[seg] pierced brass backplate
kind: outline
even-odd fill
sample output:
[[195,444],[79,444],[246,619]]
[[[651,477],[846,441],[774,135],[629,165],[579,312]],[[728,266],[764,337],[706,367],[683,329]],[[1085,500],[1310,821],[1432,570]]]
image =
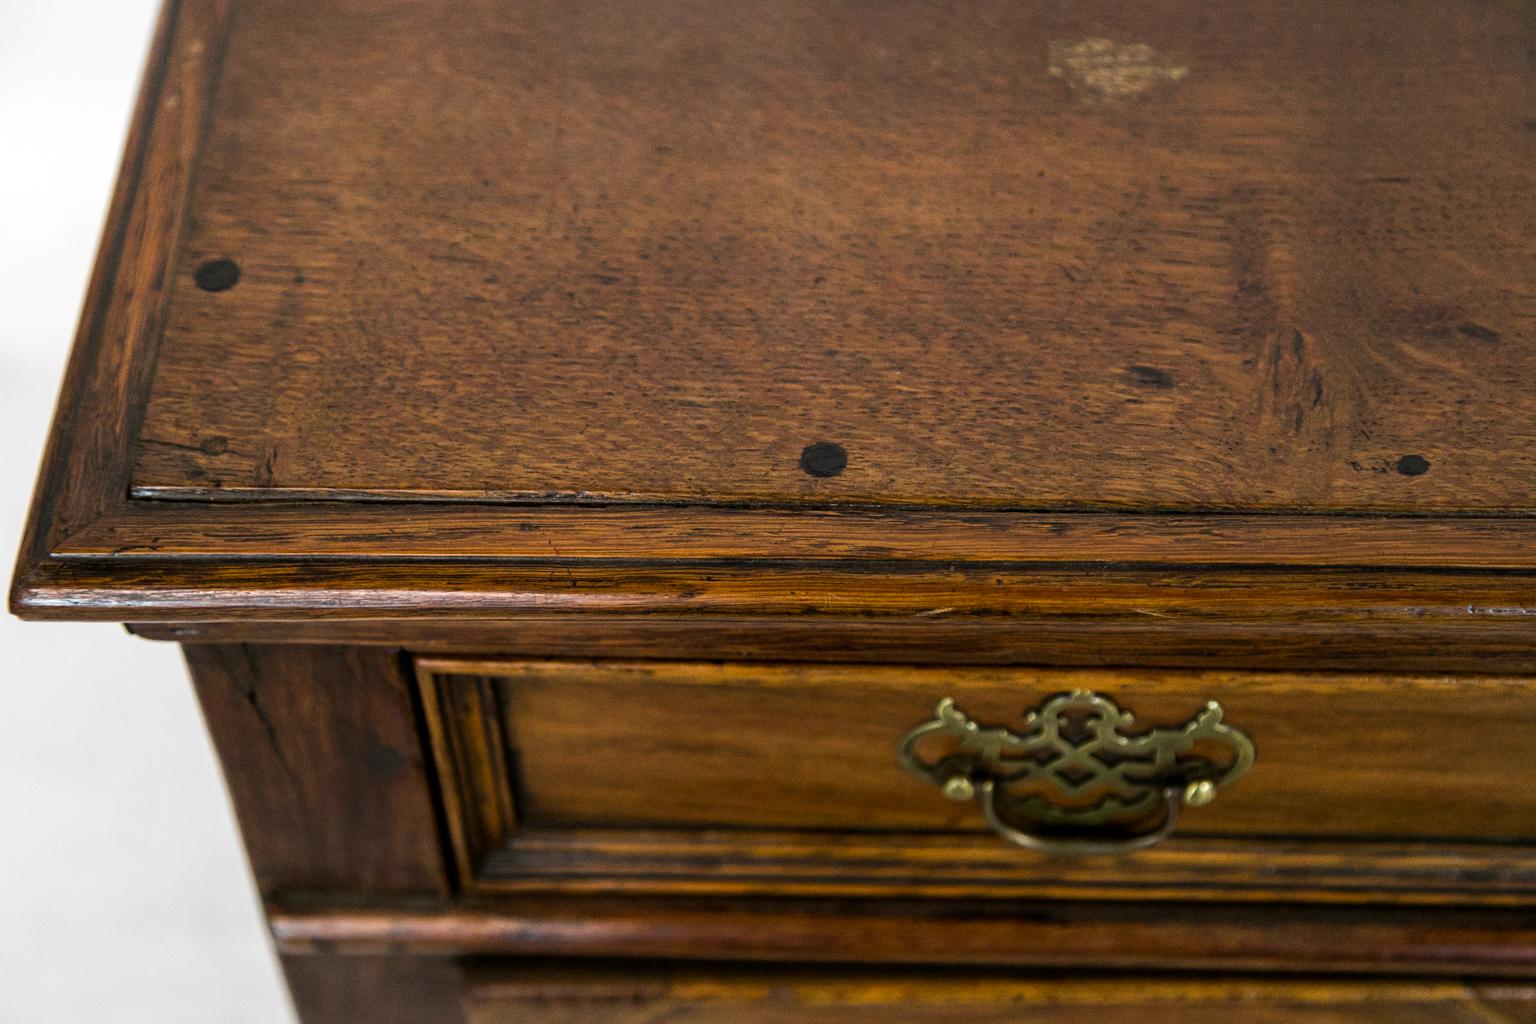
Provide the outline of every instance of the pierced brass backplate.
[[[1244,733],[1224,723],[1221,705],[1211,701],[1183,725],[1127,734],[1134,717],[1107,697],[1084,689],[1051,697],[1025,715],[1026,731],[977,724],[948,697],[939,702],[933,718],[909,731],[898,745],[901,764],[920,779],[936,784],[952,800],[976,800],[993,831],[1019,845],[1055,853],[1121,853],[1150,846],[1172,832],[1182,806],[1205,804],[1252,765],[1255,747]],[[924,760],[919,745],[938,755]]]

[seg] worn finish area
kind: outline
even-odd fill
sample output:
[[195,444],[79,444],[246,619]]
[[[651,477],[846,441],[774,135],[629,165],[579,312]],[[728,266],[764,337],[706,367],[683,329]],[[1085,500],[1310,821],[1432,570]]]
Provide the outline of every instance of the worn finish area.
[[[1536,511],[1536,216],[1526,198],[1536,184],[1536,8],[1526,3],[1275,3],[565,2],[392,5],[255,0],[239,6],[217,90],[131,481],[137,494],[188,498],[360,492],[526,500],[932,504],[964,507],[1519,512]],[[805,470],[800,453],[818,442],[841,446],[847,465],[834,476]],[[238,264],[238,283],[208,291],[193,276],[218,259]]]

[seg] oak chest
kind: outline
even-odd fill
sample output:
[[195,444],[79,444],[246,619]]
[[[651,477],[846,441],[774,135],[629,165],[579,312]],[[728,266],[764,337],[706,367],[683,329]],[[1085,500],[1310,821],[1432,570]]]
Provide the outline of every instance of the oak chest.
[[1536,64],[1536,6],[1516,1],[1072,3],[813,0],[170,0],[161,22],[11,598],[23,617],[108,620],[184,647],[304,1022],[869,1022],[1536,1021]]

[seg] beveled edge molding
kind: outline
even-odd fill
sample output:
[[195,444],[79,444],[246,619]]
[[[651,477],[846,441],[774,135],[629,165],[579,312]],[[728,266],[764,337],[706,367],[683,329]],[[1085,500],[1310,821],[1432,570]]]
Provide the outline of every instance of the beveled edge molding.
[[12,600],[23,617],[163,622],[303,618],[373,619],[396,618],[471,619],[554,613],[891,616],[933,619],[981,616],[1044,619],[1078,614],[1101,624],[1183,619],[1196,628],[1248,621],[1342,627],[1387,622],[1407,630],[1448,629],[1493,637],[1515,635],[1536,643],[1536,575],[1480,572],[1349,571],[1287,572],[1248,568],[1206,573],[1190,567],[1121,567],[1071,564],[1013,565],[946,563],[859,564],[845,561],[601,560],[372,562],[367,560],[277,561],[258,559],[48,559],[19,576]]
[[506,846],[485,856],[475,874],[464,879],[463,891],[480,896],[546,893],[748,896],[752,895],[1180,901],[1210,903],[1293,901],[1359,905],[1536,907],[1536,848],[1280,839],[1171,838],[1161,847],[1122,858],[1028,863],[986,834],[872,836],[838,832],[637,830],[633,829],[529,829],[507,837]]
[[1363,1004],[1468,1004],[1479,1000],[1529,1002],[1534,997],[1526,986],[1496,986],[1446,978],[1336,977],[1109,973],[1092,970],[1064,975],[955,966],[935,967],[749,963],[695,964],[653,960],[592,962],[521,958],[473,965],[468,974],[469,1001],[520,1009],[545,1004],[552,998],[580,1001],[663,1001],[715,1006],[747,1006],[767,1002],[818,1007],[833,1005],[910,1007],[924,1005],[989,1007],[1008,1017],[1020,1007],[1085,1006],[1185,1006],[1220,1003],[1235,1017],[1246,1007],[1274,1003],[1335,1008]]
[[519,827],[510,759],[510,742],[500,720],[496,690],[490,685],[442,685],[445,678],[418,662],[414,667],[415,682],[435,774],[437,792],[459,887],[466,890],[474,886],[487,855],[502,848]]
[[417,658],[415,669],[460,891],[486,897],[544,893],[721,896],[913,897],[1014,899],[1171,900],[1207,903],[1298,901],[1317,903],[1536,907],[1536,846],[1519,845],[1262,837],[1220,838],[1175,836],[1157,847],[1122,856],[1071,859],[1026,856],[985,833],[870,833],[854,831],[676,828],[526,828],[516,819],[513,745],[499,710],[497,663]]
[[286,954],[474,956],[485,955],[680,958],[699,961],[815,961],[819,963],[911,964],[1129,969],[1249,970],[1323,974],[1360,973],[1536,978],[1536,925],[1529,912],[1472,908],[1387,908],[1184,905],[1143,906],[1013,902],[992,905],[928,900],[707,900],[572,896],[461,900],[453,903],[375,902],[365,906],[291,900],[268,902],[267,918],[279,952]]
[[129,511],[132,462],[170,292],[177,282],[175,260],[234,15],[235,0],[164,0],[149,52],[105,224],[38,477],[30,516],[22,539],[11,596],[12,606],[19,614],[28,610],[28,591],[47,577],[67,537]]
[[720,507],[637,503],[528,505],[456,502],[354,500],[339,506],[289,500],[193,503],[129,500],[57,540],[53,553],[61,557],[166,558],[188,557],[363,558],[379,561],[444,558],[548,560],[552,537],[569,560],[629,560],[788,559],[1065,564],[1413,568],[1536,569],[1536,517],[1398,517],[1349,514],[1190,514],[1096,511],[1054,513],[977,509]]
[[1212,668],[1317,672],[1350,669],[1400,673],[1453,672],[1466,676],[1536,673],[1536,643],[1519,630],[1494,631],[1388,618],[1349,624],[1325,621],[1188,620],[1173,630],[1166,618],[1148,615],[1107,620],[1089,615],[1051,617],[927,615],[886,616],[808,615],[752,616],[659,613],[640,616],[591,613],[578,616],[538,614],[460,619],[383,617],[356,619],[130,622],[130,632],[149,639],[182,643],[349,644],[406,648],[418,654],[497,658],[513,651],[532,658],[673,659],[681,649],[707,660],[982,666],[1046,665],[1068,667]]

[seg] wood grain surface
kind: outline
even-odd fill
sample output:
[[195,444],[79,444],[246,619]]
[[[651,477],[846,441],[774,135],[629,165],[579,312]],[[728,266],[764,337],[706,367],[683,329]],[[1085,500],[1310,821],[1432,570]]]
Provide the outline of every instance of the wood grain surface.
[[1053,665],[1200,666],[1316,670],[1325,668],[1399,672],[1536,672],[1536,644],[1518,618],[1490,616],[1476,624],[1448,621],[1428,624],[1410,614],[1378,614],[1363,622],[1299,614],[1259,618],[1190,618],[1175,628],[1161,615],[1142,611],[1120,618],[1085,613],[1048,618],[1024,615],[963,617],[947,613],[888,617],[795,615],[738,617],[692,614],[493,617],[455,621],[391,618],[344,620],[133,623],[129,629],[144,637],[187,643],[255,642],[264,643],[342,642],[378,646],[406,646],[423,653],[486,656],[676,658],[680,651],[699,658],[959,665]]
[[284,957],[281,963],[301,1024],[465,1024],[463,971],[457,963],[447,958],[418,958],[394,956],[334,956],[311,954]]
[[1251,906],[1167,904],[1150,916],[1145,904],[1105,904],[1077,901],[1010,901],[723,899],[563,897],[457,900],[452,905],[378,901],[368,908],[342,903],[289,902],[270,905],[269,917],[280,951],[295,954],[315,953],[655,958],[735,962],[749,960],[796,962],[1172,970],[1263,971],[1340,974],[1449,975],[1457,977],[1536,977],[1536,930],[1529,910]]
[[[423,702],[463,888],[481,894],[547,891],[965,896],[1523,904],[1536,903],[1535,809],[1524,793],[1520,766],[1531,755],[1531,680],[1523,678],[1038,670],[631,662],[470,662],[434,659],[420,664]],[[1021,850],[990,835],[975,804],[946,801],[935,786],[908,776],[895,757],[898,740],[947,696],[983,725],[1023,729],[1024,711],[1053,695],[1079,688],[1106,694],[1135,715],[1139,728],[1179,726],[1210,699],[1222,703],[1226,723],[1247,733],[1259,751],[1253,767],[1208,807],[1186,809],[1174,838],[1135,856],[1062,859]]]
[[[561,653],[610,654],[627,649],[677,656],[664,637],[696,636],[695,643],[797,659],[802,648],[823,658],[899,660],[921,651],[917,660],[1190,664],[1380,667],[1385,661],[1435,670],[1530,669],[1536,631],[1536,586],[1527,574],[1426,572],[1155,569],[1120,570],[1096,565],[999,566],[967,563],[758,563],[682,561],[618,563],[601,560],[490,564],[465,561],[343,562],[96,560],[58,559],[18,577],[12,600],[24,613],[41,618],[217,623],[209,636],[312,642],[374,633],[375,640],[451,643],[456,635],[483,644],[529,634],[545,645],[563,635],[581,642]],[[724,640],[707,635],[722,618],[741,617]],[[484,623],[479,632],[440,628],[444,620]],[[198,626],[170,630],[197,640]],[[607,617],[604,623],[583,624],[585,616]]]
[[529,826],[616,826],[939,831],[986,830],[974,806],[945,800],[935,786],[910,777],[898,764],[895,748],[906,731],[930,719],[940,698],[951,698],[980,724],[1025,730],[1024,712],[1063,692],[1082,689],[1104,694],[1135,715],[1132,730],[1180,726],[1212,700],[1222,704],[1225,723],[1248,734],[1258,751],[1252,768],[1210,805],[1185,811],[1181,833],[1536,841],[1536,793],[1530,792],[1520,766],[1536,757],[1536,681],[1518,677],[1420,677],[1090,670],[1010,670],[639,662],[430,662],[423,666],[459,739],[474,739],[482,726],[496,726],[505,743],[486,763],[517,766],[518,817]]
[[1028,1021],[1049,1024],[1220,1024],[1236,1020],[1254,1024],[1481,1024],[1512,1019],[1501,1016],[1506,1004],[1529,1014],[1530,992],[1506,989],[1485,990],[1455,982],[1270,980],[1219,977],[1202,979],[1101,975],[1066,977],[930,971],[841,971],[802,967],[705,969],[667,965],[565,965],[537,962],[486,967],[471,975],[467,996],[471,1024],[632,1024],[659,1019],[696,1024],[794,1024],[820,1022],[859,1024],[985,1024]]
[[[1531,89],[1536,10],[1521,2],[1046,4],[810,2],[482,2],[434,6],[256,0],[240,6],[192,205],[132,482],[139,495],[377,495],[698,503],[884,503],[965,507],[1525,512],[1536,510],[1535,213]],[[219,293],[192,286],[197,267],[224,258],[240,264],[239,284]],[[832,477],[807,472],[801,453],[816,444],[839,445],[847,466]]]
[[399,654],[387,650],[308,646],[210,645],[186,648],[187,659],[204,716],[219,756],[259,889],[265,894],[290,891],[349,891],[379,894],[444,894],[450,889],[422,739],[417,731],[411,687]]

